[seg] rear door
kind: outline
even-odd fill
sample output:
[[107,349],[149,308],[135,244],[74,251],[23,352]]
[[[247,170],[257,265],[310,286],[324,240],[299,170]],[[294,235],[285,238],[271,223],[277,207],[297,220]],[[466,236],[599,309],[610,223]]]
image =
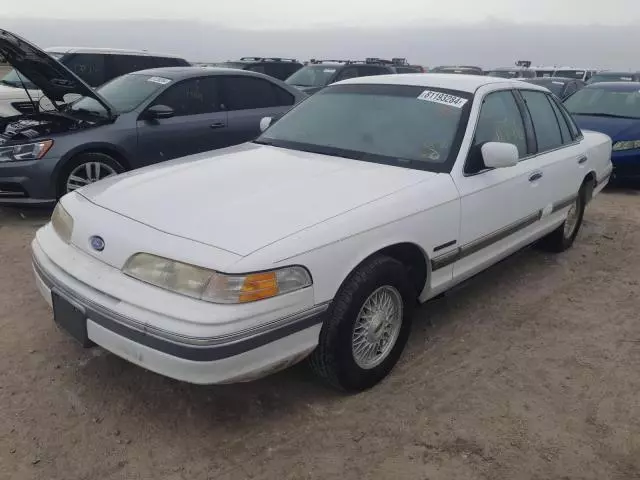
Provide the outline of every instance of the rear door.
[[226,131],[226,144],[234,145],[255,139],[260,133],[260,120],[264,117],[277,117],[287,112],[295,102],[295,97],[281,87],[266,79],[249,76],[224,76],[219,77],[222,83],[222,104],[228,115],[228,127]]
[[160,94],[149,106],[164,105],[171,107],[175,113],[173,117],[165,119],[147,120],[143,111],[137,122],[138,136],[138,155],[148,164],[228,146],[227,130],[227,112],[222,108],[218,77],[209,76],[184,80],[173,85]]
[[543,176],[540,180],[541,187],[539,192],[544,201],[542,212],[542,223],[546,225],[557,223],[558,219],[562,217],[577,194],[581,181],[586,175],[586,171],[581,174],[580,170],[586,168],[588,158],[584,153],[579,138],[574,135],[555,100],[551,95],[541,91],[519,90],[531,119],[535,141],[535,157]]

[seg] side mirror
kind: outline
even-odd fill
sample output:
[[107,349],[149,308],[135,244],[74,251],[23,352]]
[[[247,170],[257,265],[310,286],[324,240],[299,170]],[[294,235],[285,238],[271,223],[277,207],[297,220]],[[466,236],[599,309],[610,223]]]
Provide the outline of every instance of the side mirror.
[[517,165],[519,158],[519,153],[517,148],[514,144],[499,142],[488,142],[481,146],[481,150],[483,161],[486,167],[491,168],[504,168]]
[[262,132],[266,131],[269,127],[274,121],[273,117],[263,117],[260,121],[260,131]]
[[146,119],[164,119],[173,117],[175,113],[171,107],[164,105],[155,105],[147,109],[146,114]]

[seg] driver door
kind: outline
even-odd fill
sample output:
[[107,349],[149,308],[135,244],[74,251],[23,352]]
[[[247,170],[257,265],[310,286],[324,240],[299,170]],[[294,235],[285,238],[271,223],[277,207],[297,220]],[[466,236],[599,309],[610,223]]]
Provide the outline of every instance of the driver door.
[[[460,234],[457,244],[458,252],[453,269],[453,278],[456,283],[472,276],[524,245],[539,226],[539,213],[543,205],[541,166],[537,157],[528,158],[534,147],[528,135],[523,114],[512,91],[502,90],[487,94],[482,104],[472,146],[462,172],[453,175],[461,197],[461,221]],[[518,149],[520,160],[517,165],[505,168],[486,169],[481,154],[481,146],[487,142],[503,142],[515,144]]]
[[173,109],[175,113],[173,117],[164,119],[148,119],[143,111],[137,122],[138,146],[138,156],[146,165],[211,150],[227,146],[227,112],[223,110],[220,101],[218,79],[213,77],[187,79],[173,85],[159,95],[149,106],[158,105],[165,105]]

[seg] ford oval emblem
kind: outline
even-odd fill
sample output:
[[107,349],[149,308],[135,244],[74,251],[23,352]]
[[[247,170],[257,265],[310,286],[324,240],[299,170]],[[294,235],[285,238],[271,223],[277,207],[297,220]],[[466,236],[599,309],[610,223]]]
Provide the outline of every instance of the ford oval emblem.
[[99,236],[91,236],[89,240],[92,248],[97,251],[103,251],[105,247],[105,243],[103,239]]

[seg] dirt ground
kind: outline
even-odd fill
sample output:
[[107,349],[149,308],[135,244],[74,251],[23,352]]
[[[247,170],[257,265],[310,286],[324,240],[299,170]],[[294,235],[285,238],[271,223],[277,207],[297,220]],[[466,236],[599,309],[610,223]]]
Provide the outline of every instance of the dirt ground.
[[342,396],[318,384],[302,365],[254,383],[217,387],[191,386],[147,372],[99,349],[83,350],[53,326],[50,312],[35,290],[30,264],[29,242],[44,217],[35,213],[0,212],[0,478],[13,480],[220,479],[486,479],[595,480],[640,478],[640,190],[615,190],[604,193],[589,208],[584,227],[573,249],[556,257],[528,249],[486,272],[456,291],[419,309],[406,353],[390,377],[375,389],[355,396]]

